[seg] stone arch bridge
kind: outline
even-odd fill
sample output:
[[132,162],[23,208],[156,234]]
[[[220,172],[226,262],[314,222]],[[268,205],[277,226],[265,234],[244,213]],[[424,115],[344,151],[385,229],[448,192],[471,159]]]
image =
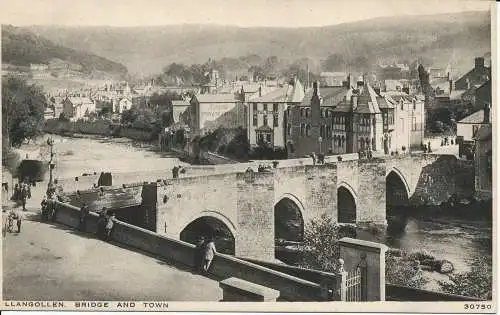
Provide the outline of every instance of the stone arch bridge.
[[201,218],[208,218],[226,227],[234,241],[234,252],[235,256],[268,260],[274,259],[275,239],[275,206],[284,199],[295,204],[305,225],[313,219],[326,215],[336,222],[346,223],[386,225],[386,205],[415,204],[437,204],[448,199],[453,194],[468,196],[472,185],[465,179],[470,178],[470,168],[465,167],[453,156],[423,155],[405,155],[403,156],[345,161],[324,164],[277,168],[269,172],[242,172],[173,179],[141,185],[140,191],[136,191],[139,208],[143,208],[144,226],[156,232],[178,239],[187,227]]

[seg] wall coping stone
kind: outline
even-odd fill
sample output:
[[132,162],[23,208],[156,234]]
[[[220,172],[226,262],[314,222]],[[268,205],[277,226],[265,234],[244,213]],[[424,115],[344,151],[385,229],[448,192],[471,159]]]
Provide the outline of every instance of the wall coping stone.
[[384,252],[388,250],[388,248],[386,245],[374,242],[344,237],[338,241],[339,244],[348,247],[354,247],[363,248],[368,251],[378,252],[378,253],[383,251]]
[[231,277],[220,282],[219,285],[223,290],[229,290],[233,291],[240,292],[245,295],[250,295],[258,297],[262,297],[263,301],[279,298],[280,292],[276,290],[260,285],[241,279],[235,277]]

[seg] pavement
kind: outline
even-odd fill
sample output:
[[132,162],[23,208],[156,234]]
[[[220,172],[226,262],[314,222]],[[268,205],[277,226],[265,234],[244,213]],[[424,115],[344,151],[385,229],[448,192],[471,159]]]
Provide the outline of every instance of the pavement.
[[219,301],[222,297],[222,292],[217,281],[195,274],[190,270],[170,265],[163,261],[146,253],[142,253],[98,240],[91,236],[57,224],[39,222],[39,214],[31,209],[25,213],[21,233],[8,233],[3,240],[3,300],[125,300],[198,301]]

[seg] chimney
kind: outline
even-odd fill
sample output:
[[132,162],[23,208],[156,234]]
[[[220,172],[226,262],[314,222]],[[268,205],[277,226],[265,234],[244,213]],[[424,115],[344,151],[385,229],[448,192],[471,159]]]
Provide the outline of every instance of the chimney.
[[484,116],[483,123],[488,123],[488,125],[491,121],[490,120],[490,104],[486,103],[484,109]]
[[484,58],[482,57],[478,57],[476,58],[475,59],[475,69],[480,69],[484,68]]
[[311,98],[310,104],[311,108],[311,136],[315,139],[317,139],[320,135],[320,115],[321,111],[320,108],[321,104],[320,103],[320,98],[319,83],[320,82],[317,81],[313,82],[313,94]]

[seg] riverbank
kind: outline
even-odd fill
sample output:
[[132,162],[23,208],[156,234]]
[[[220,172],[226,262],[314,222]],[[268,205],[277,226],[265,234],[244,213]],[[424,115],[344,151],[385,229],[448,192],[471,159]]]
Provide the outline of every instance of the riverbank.
[[80,120],[75,122],[59,120],[60,119],[47,119],[43,127],[43,131],[47,133],[60,135],[63,136],[72,136],[76,134],[87,135],[97,135],[109,137],[121,137],[136,140],[149,142],[158,140],[158,132],[151,130],[145,130],[128,127],[106,120],[101,119],[93,121],[86,121]]

